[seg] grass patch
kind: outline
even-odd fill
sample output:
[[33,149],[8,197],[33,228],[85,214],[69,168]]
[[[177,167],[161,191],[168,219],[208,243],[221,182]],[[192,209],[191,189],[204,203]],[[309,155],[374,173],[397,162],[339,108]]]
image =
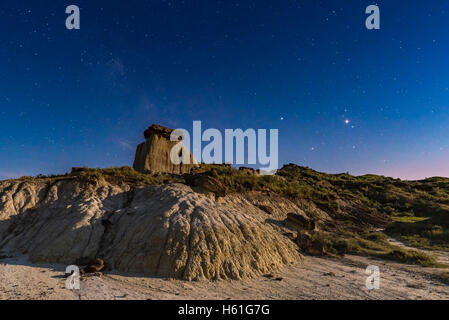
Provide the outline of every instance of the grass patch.
[[391,260],[403,263],[420,265],[426,267],[437,267],[442,268],[447,266],[437,262],[436,257],[429,255],[425,253],[414,250],[407,250],[401,248],[401,249],[390,251],[386,253],[379,255],[380,258]]
[[340,208],[338,201],[338,196],[328,185],[321,183],[317,183],[313,178],[305,176],[293,174],[280,170],[277,175],[253,175],[237,170],[232,167],[216,165],[206,165],[210,169],[214,169],[217,173],[222,183],[227,187],[229,191],[238,193],[250,191],[269,191],[280,195],[290,199],[304,199],[312,201],[319,207],[326,211],[339,212]]
[[80,177],[88,179],[104,179],[111,184],[115,184],[119,185],[124,184],[147,185],[159,185],[178,182],[183,183],[184,181],[181,177],[174,175],[163,173],[147,174],[141,173],[128,166],[122,167],[116,167],[104,169],[94,169],[86,168],[79,173]]
[[388,226],[385,232],[393,237],[397,238],[411,246],[425,249],[449,251],[449,229],[446,225],[447,223],[441,223],[438,219],[432,218],[428,218],[430,219],[418,220],[412,223],[408,222],[397,221]]
[[430,218],[428,217],[424,217],[406,216],[396,216],[391,219],[395,222],[412,223],[428,220]]
[[406,249],[390,244],[386,235],[380,232],[366,233],[362,235],[347,233],[346,231],[344,235],[337,235],[330,233],[320,232],[313,236],[313,240],[321,243],[327,253],[340,256],[346,254],[356,254],[375,257],[402,263],[420,265],[426,267],[447,267],[438,263],[436,257],[419,251]]

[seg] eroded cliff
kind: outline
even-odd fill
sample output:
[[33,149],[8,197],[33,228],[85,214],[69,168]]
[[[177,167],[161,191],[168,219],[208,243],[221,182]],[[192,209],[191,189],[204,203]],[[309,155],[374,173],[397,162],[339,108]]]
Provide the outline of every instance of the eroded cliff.
[[0,249],[27,254],[32,262],[57,262],[67,264],[74,264],[83,259],[102,257],[108,268],[157,276],[172,277],[190,280],[203,279],[239,279],[267,273],[298,260],[299,254],[295,244],[275,230],[266,220],[270,216],[238,194],[216,199],[212,194],[197,193],[188,186],[176,183],[160,186],[135,186],[127,184],[114,185],[102,178],[87,179],[81,176],[67,176],[54,180],[39,179],[26,181],[12,180],[0,182]]

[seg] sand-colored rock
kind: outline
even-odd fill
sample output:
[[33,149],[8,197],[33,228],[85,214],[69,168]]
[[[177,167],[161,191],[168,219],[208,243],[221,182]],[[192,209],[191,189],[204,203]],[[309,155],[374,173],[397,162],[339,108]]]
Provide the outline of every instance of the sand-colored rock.
[[175,164],[171,161],[170,154],[173,147],[181,141],[171,141],[170,136],[174,129],[167,128],[159,125],[152,125],[144,132],[145,142],[138,145],[135,156],[134,164],[133,165],[134,169],[140,172],[163,172],[179,174],[189,173],[192,168],[197,166],[196,162],[191,152],[189,150],[188,163]]
[[287,216],[286,222],[294,228],[297,229],[304,229],[308,231],[316,231],[316,225],[315,221],[301,214],[293,213],[289,213]]
[[215,170],[212,170],[194,174],[185,175],[185,179],[187,184],[202,191],[209,192],[213,193],[216,197],[223,197],[227,194],[227,189],[220,180]]
[[99,272],[103,270],[105,265],[103,260],[99,258],[97,258],[95,259],[90,261],[82,271],[84,274],[89,273],[95,273]]
[[[0,251],[25,253],[32,262],[73,264],[77,261],[101,258],[109,268],[121,271],[191,280],[212,279],[243,279],[271,272],[300,259],[298,248],[293,242],[276,230],[276,226],[268,222],[269,215],[250,202],[242,195],[228,195],[217,199],[209,194],[194,192],[190,186],[178,184],[134,188],[128,185],[119,186],[110,184],[102,179],[85,181],[80,177],[68,177],[57,181],[40,180],[0,182]],[[299,211],[297,207],[289,203],[291,210]]]

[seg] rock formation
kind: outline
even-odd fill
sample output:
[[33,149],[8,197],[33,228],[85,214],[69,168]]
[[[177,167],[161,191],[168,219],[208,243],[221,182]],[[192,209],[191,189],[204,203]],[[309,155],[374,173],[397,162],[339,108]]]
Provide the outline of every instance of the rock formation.
[[203,191],[209,192],[213,193],[216,197],[222,197],[226,196],[227,191],[225,186],[223,184],[219,179],[215,170],[209,171],[187,175],[185,175],[185,179],[187,184],[192,187],[196,187]]
[[189,173],[192,167],[195,166],[195,161],[190,151],[189,152],[189,163],[174,164],[170,158],[170,153],[173,147],[181,141],[171,141],[170,136],[173,131],[173,129],[154,124],[144,131],[145,142],[138,145],[135,156],[134,164],[133,165],[134,169],[140,172],[162,172],[180,174],[185,173]]
[[85,273],[93,273],[102,271],[104,268],[104,262],[102,259],[98,258],[96,258],[88,263],[84,269],[82,269],[82,272]]
[[[266,222],[267,218],[286,219],[285,215],[267,214],[242,195],[236,194],[217,198],[209,194],[197,193],[189,186],[182,184],[173,184],[158,186],[138,186],[127,184],[112,184],[101,177],[85,176],[81,175],[64,176],[56,179],[41,179],[0,181],[0,249],[11,253],[27,255],[32,262],[74,264],[78,261],[87,261],[100,258],[108,269],[189,280],[212,279],[241,279],[272,272],[285,264],[293,263],[299,259],[298,247],[293,242],[276,231],[276,226]],[[293,204],[284,203],[286,212],[300,212],[299,208]],[[279,206],[281,202],[277,201],[269,206]]]

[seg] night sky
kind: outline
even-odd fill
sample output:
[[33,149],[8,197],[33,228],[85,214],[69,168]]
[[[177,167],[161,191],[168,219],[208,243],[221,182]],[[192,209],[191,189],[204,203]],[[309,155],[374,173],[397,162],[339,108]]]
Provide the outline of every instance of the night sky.
[[[279,164],[292,162],[330,173],[348,172],[356,175],[371,173],[411,179],[449,175],[449,2],[445,0],[393,0],[372,2],[368,0],[238,1],[116,1],[2,0],[0,8],[0,179],[39,174],[64,173],[74,166],[103,167],[132,165],[136,145],[144,141],[143,130],[154,123],[191,130],[193,120],[201,120],[204,128],[252,128],[279,129]],[[378,3],[381,14],[381,30],[366,30],[365,7]],[[65,8],[73,3],[81,8],[81,30],[67,30]]]

